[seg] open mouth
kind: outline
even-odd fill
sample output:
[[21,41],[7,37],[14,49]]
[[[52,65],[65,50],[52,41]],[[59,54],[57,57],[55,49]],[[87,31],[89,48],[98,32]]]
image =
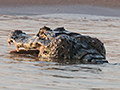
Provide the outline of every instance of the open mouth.
[[[84,62],[84,63],[87,62],[95,63],[97,62],[101,63],[104,62],[108,62],[105,60],[106,52],[103,43],[98,39],[97,38],[93,38],[89,36],[84,36],[80,34],[67,31],[62,27],[63,28],[58,28],[54,30],[52,30],[49,28],[44,26],[43,28],[40,28],[39,32],[35,35],[34,36],[30,36],[20,30],[15,30],[13,31],[9,34],[7,40],[10,48],[12,43],[15,45],[16,49],[17,50],[13,50],[9,52],[11,53],[28,54],[32,54],[36,53],[38,56],[39,57],[51,57],[67,59],[78,59]],[[21,50],[20,48],[25,48]],[[87,53],[84,53],[85,52]]]

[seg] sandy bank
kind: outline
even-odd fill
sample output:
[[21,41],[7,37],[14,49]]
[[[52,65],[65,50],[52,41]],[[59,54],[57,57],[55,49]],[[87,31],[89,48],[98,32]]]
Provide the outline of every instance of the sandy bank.
[[97,6],[112,7],[120,7],[120,0],[0,0],[0,6],[7,6],[5,5],[10,6],[24,6],[22,5],[26,6],[27,4],[27,6],[32,5],[74,5],[78,4],[87,5]]
[[120,0],[0,0],[0,15],[6,14],[9,15],[35,15],[48,14],[61,13],[65,13],[80,14],[97,15],[107,16],[111,16],[120,17],[120,9],[119,11],[120,5]]

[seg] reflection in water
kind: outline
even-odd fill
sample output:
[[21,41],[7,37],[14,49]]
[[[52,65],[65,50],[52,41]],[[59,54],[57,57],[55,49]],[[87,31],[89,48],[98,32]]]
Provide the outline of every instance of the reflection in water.
[[[24,61],[35,62],[39,61],[38,62],[44,61],[45,62],[50,62],[45,64],[43,63],[34,64],[35,66],[44,67],[46,67],[41,70],[55,70],[59,71],[57,70],[61,71],[65,71],[78,72],[80,71],[85,72],[98,73],[98,74],[102,72],[103,71],[99,68],[95,67],[88,67],[92,65],[87,64],[89,65],[86,64],[84,67],[84,64],[80,64],[79,60],[69,60],[63,59],[65,60],[61,59],[46,58],[39,58],[36,56],[28,54],[10,54],[9,57],[10,58],[14,59],[16,61]],[[55,77],[67,78],[67,76],[52,75]],[[56,64],[51,64],[51,63],[55,63]],[[69,76],[68,78],[70,78]]]
[[[50,67],[43,69],[46,70],[58,70],[67,71],[76,72],[80,71],[85,72],[98,73],[102,72],[103,71],[99,68],[95,67],[89,67],[89,65],[87,66],[85,66],[81,64],[82,65],[78,66],[74,65],[75,66],[72,65],[72,67],[73,67],[75,68],[70,68],[71,66],[71,64],[70,67],[61,68],[59,67]],[[38,64],[37,66],[39,66]]]

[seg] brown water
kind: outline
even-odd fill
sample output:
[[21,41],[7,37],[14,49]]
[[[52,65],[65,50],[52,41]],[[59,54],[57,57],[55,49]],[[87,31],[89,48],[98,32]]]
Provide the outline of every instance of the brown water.
[[[111,17],[93,16],[88,15],[72,14],[49,14],[45,15],[34,16],[36,15],[31,16],[15,15],[0,15],[0,89],[3,90],[74,90],[120,90],[120,36],[120,30],[119,32],[120,24],[120,18]],[[20,29],[24,31],[28,34],[36,34],[38,31],[40,27],[44,26],[44,25],[48,26],[52,29],[53,29],[60,26],[64,27],[68,30],[90,36],[99,38],[104,44],[106,49],[107,55],[107,59],[109,62],[109,64],[96,65],[84,64],[74,64],[74,62],[50,62],[47,60],[41,59],[27,55],[28,56],[21,55],[17,55],[9,54],[9,51],[15,49],[14,45],[10,48],[9,49],[7,42],[7,36],[11,31],[12,30],[16,29]]]

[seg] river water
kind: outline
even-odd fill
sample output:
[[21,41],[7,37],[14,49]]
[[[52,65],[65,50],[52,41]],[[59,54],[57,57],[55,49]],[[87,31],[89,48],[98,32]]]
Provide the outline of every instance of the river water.
[[[120,90],[120,36],[120,18],[89,15],[73,14],[48,14],[44,15],[0,15],[0,89],[3,90],[74,90]],[[58,27],[65,27],[65,29],[74,32],[80,33],[84,35],[88,35],[92,37],[96,37],[100,39],[104,44],[106,49],[107,55],[107,59],[109,62],[109,64],[94,65],[92,64],[81,64],[73,62],[50,62],[49,60],[39,59],[39,58],[28,55],[27,56],[21,55],[9,54],[9,50],[13,50],[16,48],[12,45],[13,46],[9,49],[7,42],[7,35],[12,31],[10,30],[20,29],[27,33],[31,35],[36,34],[39,30],[39,28],[44,26],[48,26],[52,29],[54,29]]]

